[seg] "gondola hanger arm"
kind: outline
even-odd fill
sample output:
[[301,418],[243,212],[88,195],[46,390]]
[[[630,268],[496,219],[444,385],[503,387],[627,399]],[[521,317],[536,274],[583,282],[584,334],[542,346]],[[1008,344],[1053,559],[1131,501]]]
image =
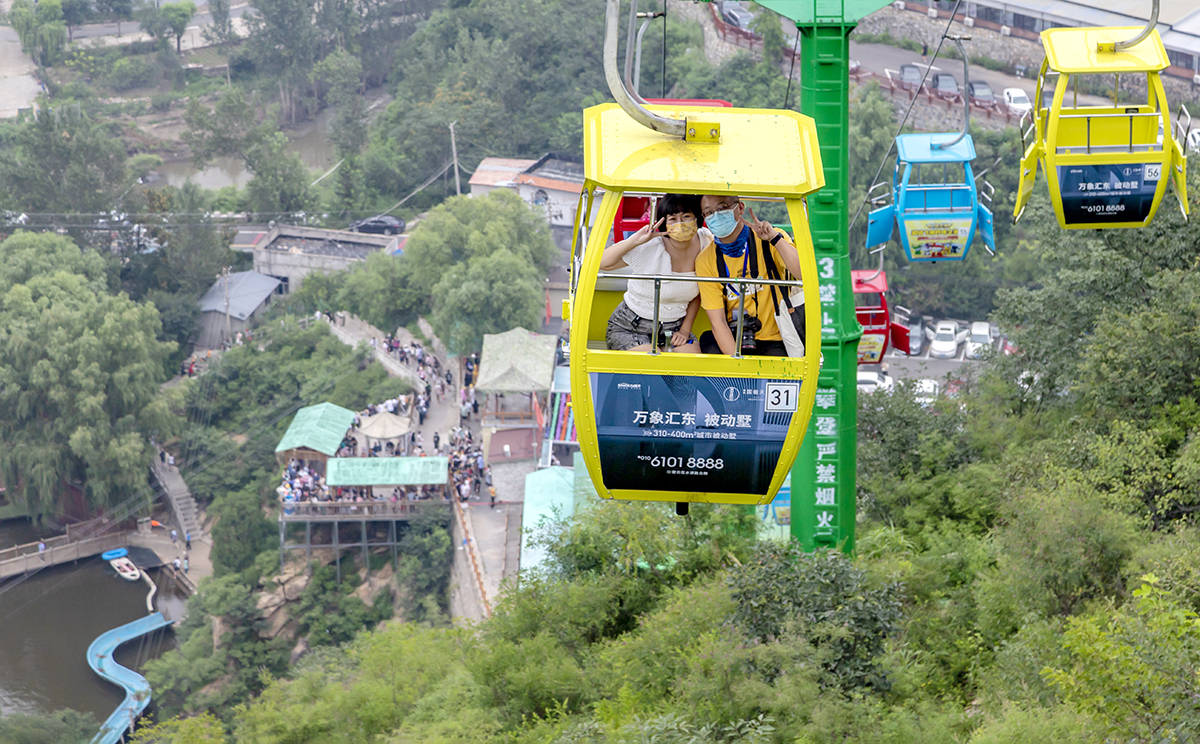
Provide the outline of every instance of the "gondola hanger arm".
[[1160,4],[1159,0],[1153,0],[1151,14],[1145,27],[1133,38],[1121,41],[1107,42],[1099,42],[1097,46],[1099,52],[1109,52],[1113,53],[1134,47],[1148,37],[1157,26]]
[[606,0],[606,21],[603,51],[605,76],[610,92],[618,104],[634,121],[655,131],[691,142],[720,142],[720,125],[716,122],[706,122],[665,117],[652,112],[639,102],[640,97],[628,90],[617,65],[618,30],[620,19],[620,0]]

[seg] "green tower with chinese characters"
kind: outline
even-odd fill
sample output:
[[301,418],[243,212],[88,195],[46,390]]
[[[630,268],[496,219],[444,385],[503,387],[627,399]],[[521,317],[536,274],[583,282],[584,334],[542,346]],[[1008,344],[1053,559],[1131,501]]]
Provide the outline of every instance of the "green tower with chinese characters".
[[808,211],[820,282],[823,362],[811,422],[791,472],[791,535],[807,550],[830,546],[852,553],[855,543],[856,501],[857,387],[857,345],[862,331],[856,319],[850,272],[848,225],[849,36],[859,19],[890,4],[883,0],[756,0],[760,5],[794,22],[800,35],[801,112],[815,119],[825,174],[825,186],[808,201]]

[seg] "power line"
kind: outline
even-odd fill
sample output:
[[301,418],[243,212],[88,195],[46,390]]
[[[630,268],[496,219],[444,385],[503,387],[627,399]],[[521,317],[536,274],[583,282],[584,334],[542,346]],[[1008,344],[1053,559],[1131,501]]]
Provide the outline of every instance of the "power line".
[[387,214],[398,208],[411,198],[434,182],[438,178],[448,171],[454,163],[454,160],[449,160],[442,169],[432,175],[412,192],[390,207],[379,214]]
[[[868,195],[870,190],[870,186],[876,183],[895,145],[895,139],[899,136],[909,117],[932,69],[934,63],[937,59],[943,44],[957,15],[961,0],[956,0],[955,4],[945,30],[940,38],[920,83],[913,92],[913,96],[905,113],[891,140],[875,174],[868,184]],[[864,196],[848,228],[847,233],[852,231],[868,199]]]

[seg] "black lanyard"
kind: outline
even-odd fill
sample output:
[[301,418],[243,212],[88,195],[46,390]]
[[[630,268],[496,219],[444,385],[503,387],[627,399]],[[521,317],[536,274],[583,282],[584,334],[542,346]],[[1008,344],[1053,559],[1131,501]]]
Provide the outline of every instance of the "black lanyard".
[[[748,242],[752,241],[754,245],[747,245],[747,253],[744,257],[741,275],[743,278],[747,277],[747,264],[749,268],[749,278],[758,278],[757,254],[759,243],[757,236],[752,233]],[[717,252],[716,260],[718,275],[725,280],[730,276],[725,260],[725,256],[718,247],[714,247]],[[726,291],[731,290],[740,297],[742,292],[730,283],[721,283]]]

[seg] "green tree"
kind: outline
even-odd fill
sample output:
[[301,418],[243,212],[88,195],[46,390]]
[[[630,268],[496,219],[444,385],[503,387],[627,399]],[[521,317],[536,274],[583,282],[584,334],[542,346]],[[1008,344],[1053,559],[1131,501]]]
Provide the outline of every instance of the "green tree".
[[759,9],[751,23],[751,28],[762,39],[762,51],[764,60],[778,65],[783,58],[784,52],[787,47],[781,24],[781,18],[773,12],[763,9]]
[[249,31],[248,50],[255,60],[257,68],[269,74],[276,82],[281,113],[286,121],[293,123],[308,115],[315,108],[306,95],[310,88],[309,77],[315,64],[322,58],[322,30],[314,21],[314,3],[310,0],[254,0],[256,12],[245,17]]
[[764,543],[750,559],[732,572],[728,579],[736,606],[732,617],[751,638],[768,641],[796,632],[819,648],[827,649],[829,656],[824,666],[829,682],[848,690],[857,687],[887,688],[888,681],[879,668],[877,658],[883,651],[885,639],[898,628],[900,617],[900,586],[893,583],[873,587],[867,577],[836,550],[805,554],[794,541],[783,545]]
[[108,292],[100,257],[82,253],[70,240],[51,234],[19,233],[0,243],[0,282],[7,289],[0,301],[0,411],[0,433],[7,445],[0,453],[0,467],[11,492],[23,498],[36,514],[54,510],[67,484],[81,486],[94,506],[104,508],[148,494],[145,471],[150,455],[148,436],[170,434],[171,423],[158,395],[165,359],[174,346],[159,341],[160,323],[156,309]]
[[117,34],[119,38],[122,33],[121,22],[133,19],[133,4],[132,0],[97,0],[96,7],[99,12],[116,21],[117,25]]
[[44,0],[35,5],[31,0],[15,0],[10,9],[10,21],[17,32],[24,51],[29,54],[38,65],[44,67],[51,66],[60,60],[66,49],[68,41],[68,30],[63,14],[63,7],[60,0]]
[[73,41],[73,27],[86,23],[92,12],[91,0],[62,0],[61,7],[63,20],[66,25],[68,36],[68,42]]
[[391,614],[390,594],[382,594],[376,608],[368,608],[362,600],[352,594],[354,587],[348,582],[338,584],[334,566],[312,564],[308,583],[301,595],[294,611],[300,630],[306,637],[311,646],[339,645],[351,640],[361,630],[371,627]]
[[16,744],[83,744],[92,740],[98,725],[92,715],[70,710],[61,710],[51,713],[14,713],[0,717],[0,741]]
[[251,210],[266,213],[287,213],[305,210],[311,206],[310,176],[284,134],[267,121],[260,121],[257,111],[239,88],[233,88],[222,93],[213,108],[209,108],[196,99],[190,100],[185,118],[188,126],[183,138],[191,147],[198,163],[202,164],[217,156],[226,155],[240,157],[254,176],[247,186],[246,200]]
[[211,554],[215,575],[221,575],[242,572],[251,566],[258,554],[271,547],[277,538],[276,531],[265,517],[257,495],[252,492],[243,491],[221,495],[214,501],[210,510],[217,520],[212,529],[213,543]]
[[1137,536],[1134,519],[1105,507],[1090,488],[1078,483],[1068,483],[1014,500],[1009,506],[1009,518],[996,537],[1004,549],[997,562],[1001,575],[1015,587],[1014,595],[1020,598],[1013,615],[1020,619],[1027,610],[1046,615],[1072,613],[1089,600],[1120,594],[1124,588],[1123,570],[1133,551]]
[[227,744],[228,740],[223,726],[219,720],[210,713],[204,713],[193,717],[167,719],[149,726],[141,725],[129,739],[130,744]]
[[275,132],[256,143],[247,153],[247,165],[254,175],[246,187],[246,198],[251,211],[263,213],[289,213],[303,211],[311,207],[312,197],[310,187],[311,178],[305,166],[282,132]]
[[209,710],[232,716],[234,706],[262,690],[271,676],[280,673],[286,666],[286,653],[280,642],[264,640],[260,635],[264,620],[256,605],[256,596],[249,586],[232,575],[205,580],[189,603],[189,617],[180,630],[180,647],[146,664],[145,673],[154,690],[160,713],[165,717],[184,712],[193,714]]
[[[1154,417],[1163,405],[1198,396],[1192,376],[1200,356],[1199,332],[1190,320],[1200,309],[1200,285],[1192,269],[1163,272],[1149,279],[1144,304],[1121,311],[1106,313],[1096,320],[1095,334],[1088,340],[1079,362],[1079,387],[1084,404],[1107,420],[1132,417],[1147,418]],[[1170,343],[1163,344],[1162,339],[1173,339]]]
[[396,571],[397,578],[406,589],[407,601],[407,615],[414,620],[430,622],[438,619],[431,611],[436,610],[439,616],[449,605],[449,580],[454,548],[450,532],[449,514],[432,510],[424,510],[409,522],[399,540],[398,550],[400,557]]
[[204,38],[211,43],[224,44],[231,42],[237,37],[233,29],[230,11],[231,5],[230,0],[210,0],[208,6],[211,22],[203,31]]
[[1110,613],[1097,613],[1069,620],[1062,642],[1071,655],[1071,663],[1065,668],[1047,668],[1045,674],[1071,705],[1105,723],[1111,736],[1127,741],[1188,741],[1200,736],[1200,691],[1195,670],[1200,658],[1200,615],[1182,607],[1157,584],[1156,576],[1146,575],[1130,603]]
[[197,98],[190,98],[184,118],[187,128],[182,136],[192,152],[198,166],[204,166],[215,157],[226,155],[248,160],[250,149],[270,131],[270,127],[264,125],[259,121],[256,110],[241,88],[235,87],[223,91],[218,95],[212,109],[205,105]]
[[163,4],[160,9],[161,15],[170,32],[175,38],[176,42],[177,54],[181,54],[181,40],[196,11],[196,4],[190,0],[181,0],[177,2]]
[[438,335],[454,354],[464,355],[482,348],[483,334],[498,333],[517,327],[534,328],[539,327],[539,312],[542,306],[541,283],[528,264],[504,248],[490,255],[473,259],[467,266],[451,270],[434,288],[432,324]]
[[449,268],[468,263],[473,259],[487,256],[504,249],[526,264],[526,271],[540,283],[555,256],[555,252],[544,217],[533,210],[512,192],[498,188],[482,198],[459,197],[448,199],[429,213],[413,231],[405,247],[404,261],[410,266],[412,288],[417,292],[430,294]]
[[[121,206],[120,196],[131,186],[126,169],[126,152],[113,123],[97,121],[87,114],[69,107],[58,109],[42,107],[28,120],[18,125],[9,144],[0,154],[0,183],[10,195],[10,208],[31,213],[102,213]],[[72,189],[62,188],[69,183]]]
[[[470,166],[491,152],[486,146],[493,131],[508,131],[507,152],[514,156],[541,156],[553,141],[562,141],[563,117],[578,119],[579,104],[598,91],[605,91],[601,60],[602,16],[584,0],[541,0],[524,4],[518,15],[500,0],[483,0],[444,7],[433,14],[398,50],[394,66],[397,81],[396,99],[380,117],[364,168],[369,187],[380,194],[404,194],[444,166],[450,157],[448,123],[455,120],[460,160]],[[430,189],[416,199],[435,204],[445,194]],[[570,151],[579,152],[579,140],[572,141]],[[498,59],[512,60],[512,64],[496,65]]]
[[171,35],[171,26],[160,5],[147,3],[138,9],[135,15],[141,29],[155,40],[160,48],[165,48],[168,40]]

